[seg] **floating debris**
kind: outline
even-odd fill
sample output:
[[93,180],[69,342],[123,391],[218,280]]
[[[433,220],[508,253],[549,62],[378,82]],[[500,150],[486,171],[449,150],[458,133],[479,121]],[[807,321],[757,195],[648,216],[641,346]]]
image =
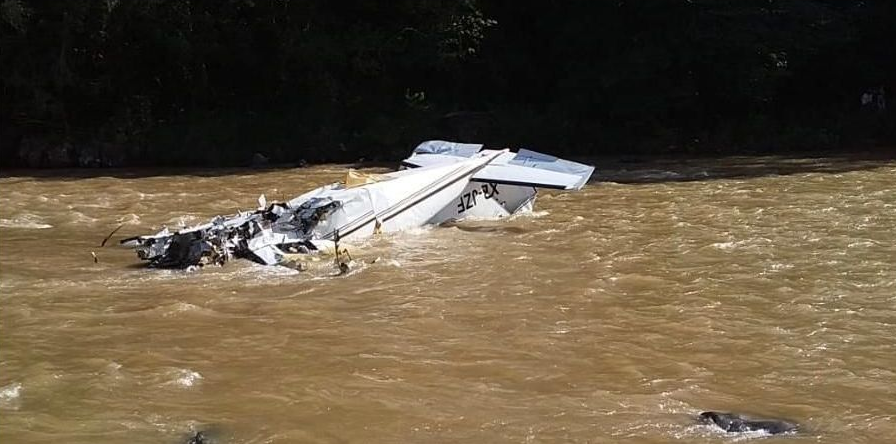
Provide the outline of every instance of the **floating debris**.
[[203,431],[199,431],[187,441],[186,444],[212,444],[212,441],[207,437]]
[[106,236],[103,240],[100,245],[101,248],[105,246],[105,245],[111,238],[111,237],[123,227],[125,226],[125,224],[121,224]]

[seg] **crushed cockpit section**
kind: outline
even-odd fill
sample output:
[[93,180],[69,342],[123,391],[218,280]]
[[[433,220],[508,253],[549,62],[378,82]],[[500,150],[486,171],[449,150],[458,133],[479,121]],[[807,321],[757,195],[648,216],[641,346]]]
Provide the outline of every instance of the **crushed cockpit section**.
[[[245,258],[270,265],[279,263],[285,254],[310,253],[327,248],[326,241],[312,240],[312,235],[317,226],[342,205],[340,201],[327,198],[311,198],[294,207],[289,203],[276,202],[251,212],[242,212],[235,215],[214,217],[208,223],[171,232],[167,227],[153,235],[132,237],[121,241],[122,244],[133,246],[139,258],[149,262],[149,266],[161,268],[187,268],[193,266],[220,265],[234,258]],[[263,196],[258,199],[260,204],[266,204]]]

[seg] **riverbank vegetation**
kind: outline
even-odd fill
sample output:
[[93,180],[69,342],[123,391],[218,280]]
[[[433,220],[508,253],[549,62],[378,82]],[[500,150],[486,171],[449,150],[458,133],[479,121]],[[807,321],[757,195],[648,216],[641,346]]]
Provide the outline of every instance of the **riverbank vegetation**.
[[888,94],[895,94],[896,3],[885,0],[610,0],[560,2],[492,0],[327,1],[323,0],[43,0],[0,0],[0,160],[4,166],[226,165],[396,159],[421,140],[441,138],[538,149],[565,156],[631,153],[675,156],[804,150],[851,150],[896,141],[896,125]]

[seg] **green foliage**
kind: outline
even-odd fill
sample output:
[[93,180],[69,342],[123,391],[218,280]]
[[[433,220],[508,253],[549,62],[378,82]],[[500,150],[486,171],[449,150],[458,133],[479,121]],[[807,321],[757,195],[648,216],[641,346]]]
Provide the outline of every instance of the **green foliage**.
[[0,18],[7,25],[11,27],[16,31],[20,32],[24,32],[27,26],[31,14],[31,10],[27,8],[21,0],[3,0],[0,4]]
[[241,164],[259,152],[277,162],[394,158],[422,139],[438,137],[473,139],[504,145],[524,145],[560,153],[585,155],[616,152],[675,153],[824,148],[894,139],[892,110],[863,110],[859,97],[869,89],[895,92],[896,62],[890,43],[896,40],[896,5],[886,0],[605,0],[557,2],[494,0],[400,0],[395,2],[300,0],[0,0],[0,144],[3,163],[62,157],[81,164]]

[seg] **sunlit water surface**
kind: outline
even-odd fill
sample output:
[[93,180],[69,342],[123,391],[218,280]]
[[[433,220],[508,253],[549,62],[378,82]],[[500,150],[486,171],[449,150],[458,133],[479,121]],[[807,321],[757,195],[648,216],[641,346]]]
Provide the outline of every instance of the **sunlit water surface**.
[[[206,430],[220,443],[536,443],[540,442],[721,443],[759,439],[766,443],[872,443],[896,441],[896,163],[822,159],[734,158],[703,162],[618,165],[602,173],[581,193],[541,193],[534,214],[500,222],[467,222],[456,226],[421,229],[352,246],[354,271],[337,278],[330,262],[315,263],[307,273],[240,262],[193,272],[146,269],[117,239],[253,207],[259,193],[278,200],[339,178],[345,169],[335,166],[269,171],[212,171],[193,174],[119,170],[109,177],[33,177],[20,175],[0,177],[0,443],[179,443],[195,430]],[[788,438],[725,434],[694,424],[693,415],[708,408],[796,420],[804,431]],[[118,224],[126,224],[104,248],[98,244]]]

